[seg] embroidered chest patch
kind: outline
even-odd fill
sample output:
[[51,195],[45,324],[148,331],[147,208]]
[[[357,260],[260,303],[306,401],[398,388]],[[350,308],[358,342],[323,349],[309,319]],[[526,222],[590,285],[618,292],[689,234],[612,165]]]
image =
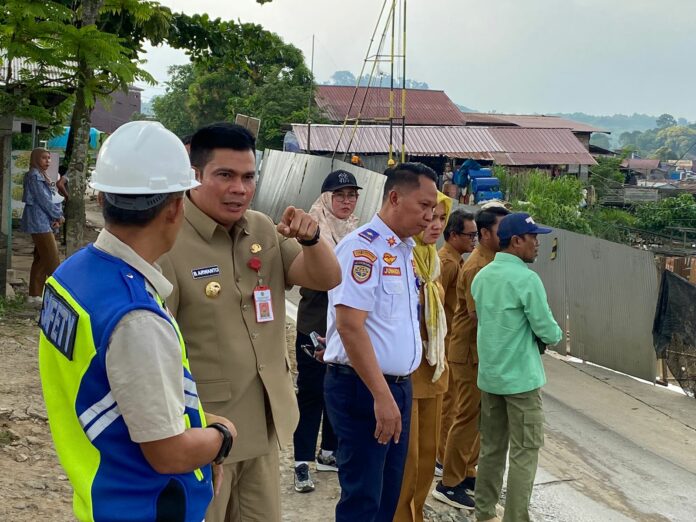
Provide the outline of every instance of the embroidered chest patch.
[[356,250],[353,250],[353,256],[356,258],[364,258],[368,260],[373,263],[377,260],[377,256],[372,252],[368,250],[364,249],[360,249]]
[[389,253],[384,253],[383,255],[383,259],[387,264],[391,265],[397,260],[397,256],[395,256]]

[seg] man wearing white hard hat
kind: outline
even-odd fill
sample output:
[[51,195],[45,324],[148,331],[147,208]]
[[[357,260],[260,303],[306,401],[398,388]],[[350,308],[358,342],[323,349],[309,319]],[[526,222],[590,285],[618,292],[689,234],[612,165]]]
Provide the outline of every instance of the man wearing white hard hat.
[[256,190],[255,138],[246,128],[228,123],[217,123],[201,128],[192,136],[191,161],[201,185],[187,192],[185,199],[185,221],[172,251],[160,260],[163,272],[175,287],[168,302],[186,340],[192,367],[198,381],[201,400],[206,410],[241,422],[238,438],[225,464],[225,472],[220,494],[211,505],[206,517],[207,522],[281,522],[279,448],[291,441],[299,416],[287,354],[285,318],[285,290],[294,285],[325,292],[341,282],[340,268],[331,244],[323,236],[330,232],[320,229],[315,219],[301,209],[287,207],[277,225],[265,214],[249,209]]
[[46,283],[40,320],[39,366],[49,422],[57,453],[74,490],[73,505],[76,518],[81,521],[160,521],[201,522],[213,495],[213,475],[220,485],[223,462],[236,436],[234,424],[224,418],[204,414],[190,370],[182,335],[164,303],[173,289],[154,261],[172,248],[183,219],[183,192],[198,185],[184,147],[177,137],[157,122],[131,122],[119,128],[102,146],[90,186],[99,191],[106,226],[95,241],[66,260]]

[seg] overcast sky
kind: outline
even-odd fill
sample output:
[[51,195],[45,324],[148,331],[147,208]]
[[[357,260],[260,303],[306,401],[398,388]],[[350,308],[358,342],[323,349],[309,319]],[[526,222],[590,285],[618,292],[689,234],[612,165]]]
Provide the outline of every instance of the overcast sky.
[[[408,0],[407,77],[428,83],[431,89],[442,89],[457,103],[481,111],[524,113],[581,112],[592,114],[670,113],[696,122],[696,0]],[[337,70],[359,71],[383,1],[377,0],[277,0],[262,6],[251,0],[159,0],[162,5],[191,14],[207,12],[210,16],[258,23],[303,50],[309,64],[312,35],[316,36],[315,73],[318,82],[324,82]],[[149,50],[147,68],[160,83],[166,81],[168,65],[188,62],[184,53],[162,47]],[[145,90],[145,99],[165,91],[162,84]]]

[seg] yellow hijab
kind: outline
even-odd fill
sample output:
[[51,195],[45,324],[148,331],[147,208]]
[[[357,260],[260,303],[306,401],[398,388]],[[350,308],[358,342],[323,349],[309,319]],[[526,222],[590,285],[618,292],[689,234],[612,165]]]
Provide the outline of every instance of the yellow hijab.
[[[418,236],[414,237],[416,244],[413,253],[416,266],[416,272],[423,286],[425,306],[424,314],[428,339],[424,341],[426,352],[426,359],[431,366],[436,366],[432,381],[436,382],[443,373],[445,366],[445,338],[447,331],[445,314],[437,284],[440,276],[440,263],[435,244],[426,245],[423,241],[423,232]],[[447,222],[454,202],[448,196],[438,191],[437,200],[437,205],[442,203],[445,208],[445,222]]]

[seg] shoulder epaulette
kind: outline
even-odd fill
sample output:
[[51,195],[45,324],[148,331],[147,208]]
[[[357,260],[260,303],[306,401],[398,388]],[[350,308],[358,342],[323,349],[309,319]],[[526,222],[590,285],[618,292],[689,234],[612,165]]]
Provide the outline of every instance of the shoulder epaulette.
[[379,237],[379,233],[372,229],[368,228],[358,234],[358,235],[366,240],[371,243],[378,237]]

